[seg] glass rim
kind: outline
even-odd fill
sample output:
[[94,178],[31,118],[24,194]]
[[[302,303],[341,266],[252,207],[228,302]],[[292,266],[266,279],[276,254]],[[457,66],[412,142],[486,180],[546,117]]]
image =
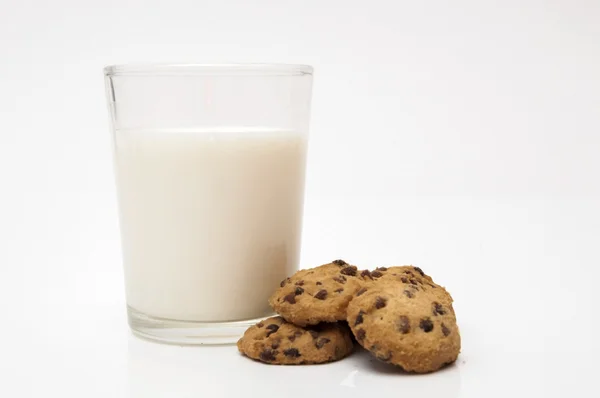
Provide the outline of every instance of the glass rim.
[[105,76],[165,75],[241,75],[278,76],[292,76],[313,75],[313,66],[302,64],[268,63],[234,63],[212,64],[176,63],[171,64],[167,63],[141,63],[139,64],[117,64],[104,67],[103,70]]

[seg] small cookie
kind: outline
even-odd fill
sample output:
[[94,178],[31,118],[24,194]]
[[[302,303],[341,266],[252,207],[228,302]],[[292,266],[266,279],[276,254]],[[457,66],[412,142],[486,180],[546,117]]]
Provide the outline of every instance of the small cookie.
[[237,344],[239,351],[250,358],[271,364],[289,365],[326,363],[339,360],[352,353],[353,345],[348,327],[342,323],[330,323],[313,326],[306,328],[302,328],[287,322],[279,316],[269,318],[249,328]]
[[381,267],[377,268],[373,271],[362,271],[361,275],[367,283],[364,287],[372,286],[372,283],[379,284],[379,283],[388,282],[402,284],[407,290],[407,294],[416,294],[419,292],[428,292],[437,296],[439,300],[443,301],[450,304],[454,301],[445,288],[435,283],[430,276],[424,273],[421,268],[413,266],[393,266],[391,267]]
[[281,282],[280,286],[269,299],[270,306],[287,321],[300,326],[313,325],[323,322],[334,322],[346,319],[346,309],[353,296],[363,285],[363,280],[357,267],[348,264],[342,260],[336,260],[331,263],[310,269],[302,270]]
[[461,342],[459,331],[451,302],[441,300],[438,292],[433,293],[434,289],[413,291],[408,285],[382,281],[371,285],[366,291],[359,291],[347,307],[348,322],[358,343],[375,355],[378,359],[401,367],[408,372],[425,373],[435,371],[447,364],[454,362],[460,352]]

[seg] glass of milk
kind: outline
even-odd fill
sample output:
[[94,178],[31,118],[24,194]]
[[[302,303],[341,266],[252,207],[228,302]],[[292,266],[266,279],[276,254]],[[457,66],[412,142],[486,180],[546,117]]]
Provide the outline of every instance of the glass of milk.
[[114,145],[114,158],[119,205],[123,260],[129,324],[135,335],[160,342],[180,344],[225,344],[235,342],[248,326],[272,313],[267,300],[280,281],[297,269],[300,251],[306,156],[313,69],[309,66],[269,64],[186,65],[115,65],[104,69]]

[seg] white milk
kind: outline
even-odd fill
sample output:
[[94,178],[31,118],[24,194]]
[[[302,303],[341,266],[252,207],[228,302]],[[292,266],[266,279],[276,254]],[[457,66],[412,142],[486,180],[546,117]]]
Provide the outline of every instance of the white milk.
[[216,131],[117,131],[116,136],[116,165],[127,298],[129,307],[150,316],[189,321],[225,321],[249,319],[270,314],[267,299],[282,279],[295,271],[299,260],[306,146],[306,137],[300,133],[269,130],[229,129]]

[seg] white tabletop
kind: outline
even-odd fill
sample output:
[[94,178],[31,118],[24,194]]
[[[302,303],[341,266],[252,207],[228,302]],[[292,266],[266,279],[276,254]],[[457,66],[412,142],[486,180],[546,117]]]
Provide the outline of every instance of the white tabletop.
[[[420,265],[453,293],[464,346],[456,364],[430,375],[409,375],[381,363],[362,350],[339,362],[325,365],[288,367],[265,365],[240,356],[234,346],[208,347],[181,347],[156,344],[133,337],[127,329],[120,275],[108,272],[60,274],[61,265],[48,263],[48,273],[36,276],[21,267],[4,285],[0,395],[25,396],[145,397],[266,396],[279,393],[287,397],[372,394],[397,397],[409,392],[421,397],[478,397],[596,395],[600,390],[595,380],[600,352],[598,312],[599,294],[595,286],[599,261],[600,215],[598,202],[592,198],[465,199],[459,198],[420,199],[403,202],[396,217],[403,217],[404,227],[393,235],[408,258],[421,258]],[[370,253],[375,265],[383,265],[377,245],[392,245],[387,239],[395,223],[381,221],[378,213],[392,204],[382,201],[382,209],[372,208],[369,216],[379,221],[382,242],[371,240],[372,251],[358,252],[359,264],[366,263]],[[319,253],[315,238],[305,238],[306,258]],[[311,232],[313,220],[307,212],[307,228]],[[43,254],[23,253],[43,261]],[[353,233],[343,229],[339,239]],[[357,200],[343,206],[358,206]],[[26,285],[28,294],[20,292]]]
[[[394,398],[600,397],[600,328],[598,279],[600,259],[600,121],[598,109],[600,102],[600,2],[591,0],[505,1],[224,0],[120,1],[40,0],[0,1],[0,259],[0,397],[128,398],[247,397],[276,398],[356,395]],[[311,267],[340,257],[361,267],[417,264],[452,293],[462,337],[462,352],[456,365],[427,376],[406,375],[375,361],[363,351],[337,363],[319,366],[280,367],[264,365],[240,356],[234,347],[183,347],[157,345],[132,337],[127,326],[110,140],[101,69],[106,64],[124,62],[272,62],[305,63],[315,66],[301,267]]]

